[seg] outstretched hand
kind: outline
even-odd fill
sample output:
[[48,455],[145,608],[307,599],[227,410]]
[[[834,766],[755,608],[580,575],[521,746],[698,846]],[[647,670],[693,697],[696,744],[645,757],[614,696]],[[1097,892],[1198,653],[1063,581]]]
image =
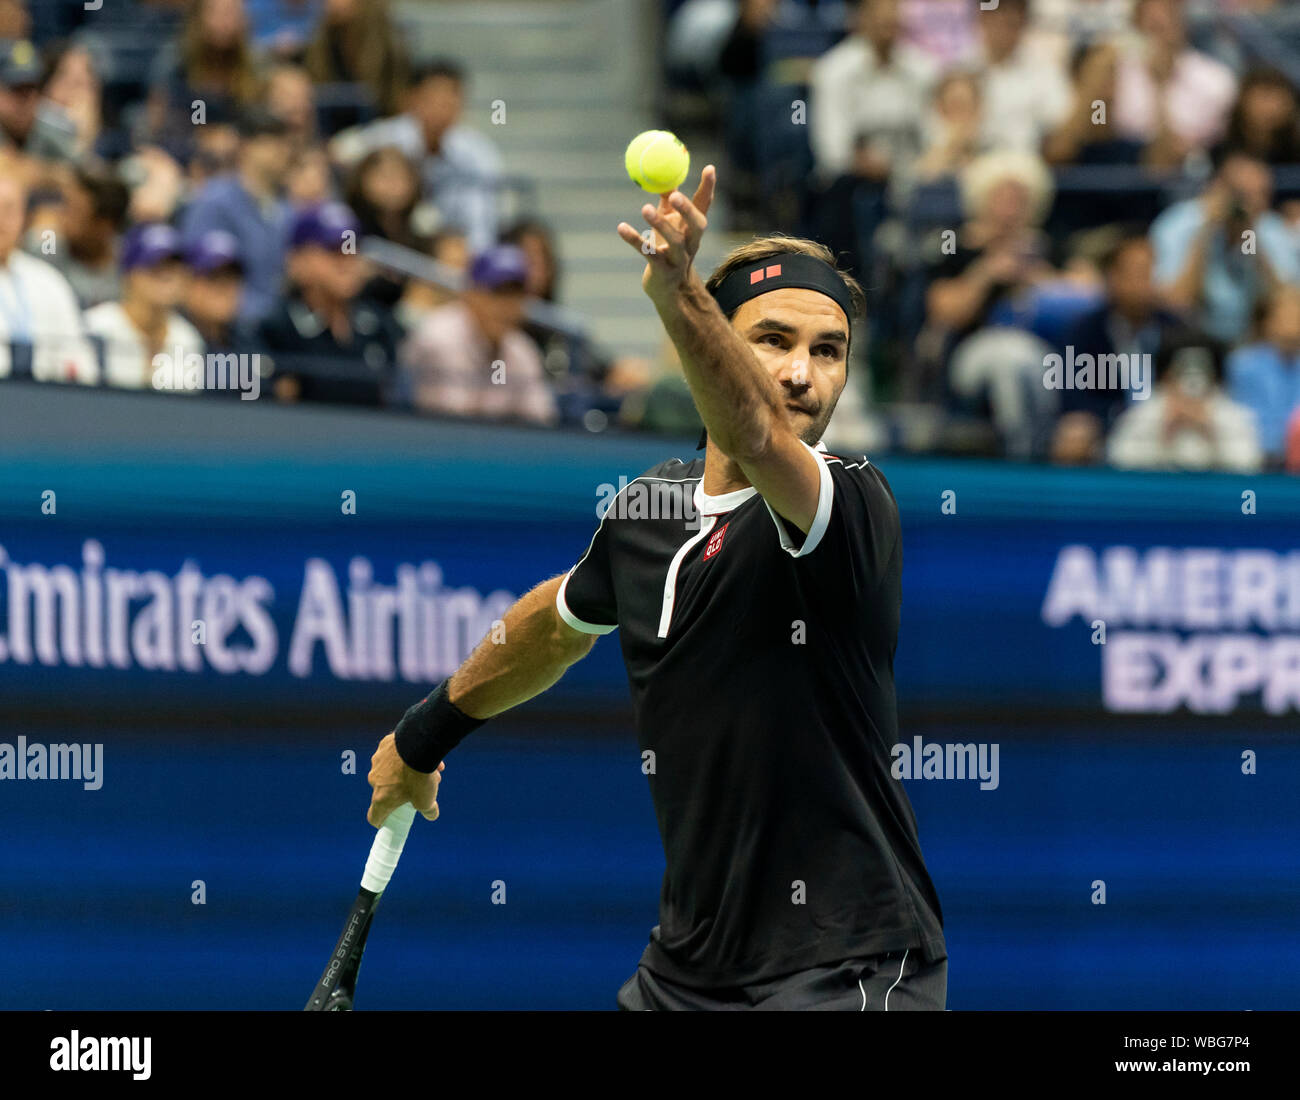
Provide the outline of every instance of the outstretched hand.
[[661,194],[658,206],[647,203],[642,208],[642,213],[650,228],[643,235],[626,222],[620,222],[616,230],[621,238],[646,257],[647,262],[642,281],[643,288],[653,301],[672,294],[687,281],[707,223],[707,213],[713,200],[716,184],[716,168],[711,164],[705,166],[693,199],[689,199],[679,190]]

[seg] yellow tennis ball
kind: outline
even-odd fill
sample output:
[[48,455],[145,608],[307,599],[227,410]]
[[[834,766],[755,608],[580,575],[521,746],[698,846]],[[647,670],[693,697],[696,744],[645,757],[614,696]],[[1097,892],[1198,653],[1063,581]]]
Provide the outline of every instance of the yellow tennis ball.
[[672,132],[660,130],[650,130],[637,135],[628,146],[625,155],[625,166],[630,178],[644,190],[654,194],[667,193],[679,187],[686,179],[689,169],[689,152]]

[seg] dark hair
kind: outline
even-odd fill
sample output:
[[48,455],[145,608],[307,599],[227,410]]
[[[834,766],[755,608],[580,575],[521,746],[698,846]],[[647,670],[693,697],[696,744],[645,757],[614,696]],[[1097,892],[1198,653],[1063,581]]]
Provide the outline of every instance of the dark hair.
[[[1295,115],[1296,91],[1287,78],[1275,69],[1257,68],[1246,73],[1239,84],[1237,97],[1231,111],[1225,133],[1224,146],[1243,149],[1271,163],[1294,163],[1300,160],[1300,130],[1297,126]],[[1250,140],[1245,129],[1245,101],[1248,93],[1261,88],[1283,89],[1291,98],[1293,106],[1290,117],[1269,136],[1269,147],[1265,149],[1252,149],[1246,144]]]
[[499,236],[500,243],[519,246],[525,237],[536,236],[542,241],[550,276],[550,284],[545,293],[545,298],[550,301],[554,301],[557,295],[559,278],[559,265],[555,247],[554,234],[550,227],[539,219],[528,217],[521,217],[507,227]]
[[74,171],[74,183],[89,195],[93,217],[106,219],[117,232],[125,226],[130,203],[130,190],[116,175],[97,167],[78,166]]
[[1213,172],[1216,176],[1229,160],[1241,158],[1259,162],[1267,165],[1265,158],[1253,151],[1238,144],[1228,142],[1224,142],[1215,146],[1209,154]]
[[[381,236],[408,247],[416,248],[421,243],[411,228],[411,215],[421,198],[421,181],[418,168],[405,153],[395,146],[383,146],[369,152],[354,168],[349,178],[344,197],[346,203],[356,214],[365,234]],[[399,226],[388,223],[381,212],[366,198],[364,186],[365,177],[378,162],[395,156],[407,169],[414,183],[411,196],[404,209],[398,212]]]
[[1149,249],[1153,247],[1146,227],[1137,223],[1128,223],[1115,228],[1115,234],[1098,259],[1098,265],[1103,275],[1109,275],[1125,251],[1134,246],[1139,244]]
[[450,57],[434,58],[412,68],[407,87],[412,90],[422,85],[427,81],[442,78],[453,80],[459,86],[463,87],[466,81],[465,70],[460,63]]
[[993,9],[984,9],[982,0],[974,0],[974,5],[977,11],[1012,9],[1017,9],[1023,14],[1027,14],[1028,10],[1028,0],[999,0]]
[[1181,353],[1190,349],[1203,349],[1209,352],[1216,386],[1223,381],[1225,349],[1221,342],[1201,331],[1193,328],[1180,328],[1162,341],[1156,355],[1155,366],[1155,377],[1157,382],[1163,381]]
[[316,85],[335,83],[363,85],[382,115],[393,114],[399,109],[399,100],[406,87],[409,64],[406,43],[389,14],[387,0],[359,0],[349,19],[339,22],[322,15],[318,17],[314,32],[302,55],[302,63]]
[[853,315],[847,318],[850,325],[865,315],[867,306],[865,290],[853,275],[838,269],[835,252],[822,243],[780,232],[763,235],[755,235],[751,240],[732,249],[722,260],[705,282],[706,289],[712,294],[732,272],[749,264],[787,253],[807,255],[823,261],[832,268],[844,283],[849,294]]

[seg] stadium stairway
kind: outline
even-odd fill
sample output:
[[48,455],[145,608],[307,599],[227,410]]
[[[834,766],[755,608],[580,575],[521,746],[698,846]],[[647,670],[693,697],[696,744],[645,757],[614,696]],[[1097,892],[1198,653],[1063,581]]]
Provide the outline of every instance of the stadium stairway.
[[[594,338],[612,353],[656,358],[664,341],[659,320],[640,288],[640,263],[614,231],[620,219],[642,228],[639,210],[647,196],[628,180],[622,164],[625,145],[637,132],[663,124],[656,112],[660,89],[661,7],[655,0],[443,0],[407,0],[394,6],[414,58],[453,55],[470,73],[464,122],[492,138],[504,156],[507,173],[535,181],[533,212],[555,230],[561,267],[560,302],[589,320]],[[710,230],[697,261],[702,272],[711,269],[739,237]],[[720,144],[712,146],[692,138],[691,187],[705,163],[722,165]],[[712,225],[727,225],[726,211],[715,205]],[[505,124],[492,122],[500,103],[505,107]]]

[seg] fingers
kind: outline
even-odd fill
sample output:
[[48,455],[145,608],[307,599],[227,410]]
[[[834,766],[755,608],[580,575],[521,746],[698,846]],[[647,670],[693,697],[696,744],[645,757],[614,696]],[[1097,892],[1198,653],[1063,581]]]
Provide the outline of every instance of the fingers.
[[407,800],[399,790],[386,790],[382,794],[378,790],[374,795],[366,816],[368,823],[377,829],[381,827],[390,814]]
[[694,206],[702,216],[706,216],[713,200],[716,188],[716,168],[710,164],[705,166],[701,174],[701,179],[692,201]]
[[648,248],[644,234],[625,222],[620,222],[616,228],[620,237],[648,259],[657,255],[671,267],[689,263],[698,248],[700,240],[707,226],[707,213],[714,198],[716,185],[716,168],[711,164],[705,166],[693,199],[689,199],[679,190],[662,193],[657,207],[648,203],[642,207],[642,214],[654,233],[653,247]]
[[393,811],[409,801],[427,820],[436,820],[439,814],[436,798],[446,762],[441,762],[433,773],[427,774],[409,769],[395,749],[395,735],[391,733],[382,739],[371,759],[371,769],[366,779],[373,789],[372,800],[365,819],[372,827],[379,828]]
[[[647,221],[666,243],[669,250],[680,247],[684,243],[686,232],[682,216],[677,210],[675,204],[671,202],[668,196],[663,196],[659,208],[647,204],[642,208],[642,212]],[[684,200],[678,191],[670,194]]]
[[620,237],[648,259],[659,256],[673,264],[679,262],[684,239],[682,230],[671,213],[666,216],[649,203],[642,206],[642,214],[653,229],[653,239],[649,241],[640,233],[626,222],[620,222],[616,228]]
[[616,228],[616,230],[621,238],[639,251],[644,242],[640,233],[626,222],[620,222]]
[[697,246],[699,240],[707,226],[707,219],[703,213],[698,207],[679,192],[674,192],[670,200],[673,206],[685,223],[685,236],[688,246]]

